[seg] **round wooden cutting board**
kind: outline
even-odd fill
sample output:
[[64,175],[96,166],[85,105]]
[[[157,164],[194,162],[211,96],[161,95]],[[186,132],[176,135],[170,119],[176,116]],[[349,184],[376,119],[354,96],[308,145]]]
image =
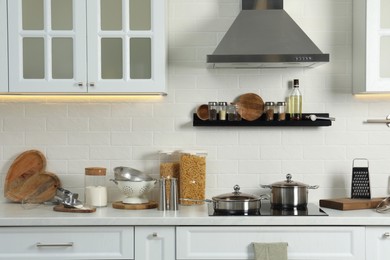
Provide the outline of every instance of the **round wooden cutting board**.
[[252,93],[248,93],[240,96],[238,99],[237,105],[239,106],[239,113],[243,119],[247,120],[248,121],[253,121],[259,118],[260,118],[263,113],[264,107],[264,103],[262,99],[259,95]]
[[157,208],[158,204],[156,201],[149,201],[148,203],[136,204],[128,204],[124,203],[121,201],[117,201],[112,203],[113,208],[120,209],[135,210],[150,209]]

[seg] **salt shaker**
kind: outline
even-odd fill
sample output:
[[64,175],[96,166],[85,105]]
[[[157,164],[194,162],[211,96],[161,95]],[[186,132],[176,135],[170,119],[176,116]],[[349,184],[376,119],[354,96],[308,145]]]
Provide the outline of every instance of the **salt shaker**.
[[107,198],[106,175],[106,168],[96,167],[85,168],[85,204],[89,206],[96,207],[107,207]]

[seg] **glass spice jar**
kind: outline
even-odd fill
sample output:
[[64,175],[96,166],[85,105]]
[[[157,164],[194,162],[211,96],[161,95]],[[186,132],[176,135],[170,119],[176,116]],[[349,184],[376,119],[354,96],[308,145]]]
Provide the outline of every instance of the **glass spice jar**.
[[227,107],[227,113],[228,121],[241,121],[242,119],[242,118],[239,112],[239,107],[238,105],[234,103],[230,103]]
[[276,104],[278,116],[278,121],[285,121],[286,119],[286,102],[277,102],[277,106]]
[[227,110],[227,102],[219,102],[218,105],[218,119],[222,121],[225,121],[226,120]]
[[213,121],[217,120],[218,112],[218,103],[216,102],[209,102],[208,105],[209,120],[212,121]]
[[274,102],[265,102],[265,105],[264,112],[266,116],[266,120],[268,121],[272,121],[274,120],[275,104]]

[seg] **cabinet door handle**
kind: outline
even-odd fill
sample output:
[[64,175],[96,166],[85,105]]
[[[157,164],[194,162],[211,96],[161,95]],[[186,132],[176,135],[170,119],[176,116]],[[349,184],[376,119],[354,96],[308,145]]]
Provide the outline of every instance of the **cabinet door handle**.
[[95,83],[94,82],[90,82],[92,83],[89,83],[90,88],[91,87],[95,87]]
[[44,243],[38,242],[36,245],[36,247],[40,248],[45,247],[73,247],[74,242],[62,243]]
[[77,86],[82,87],[83,86],[83,82],[79,82],[78,81]]
[[383,235],[384,238],[390,238],[390,232],[385,232]]
[[152,235],[153,238],[157,238],[158,236],[158,235],[155,231]]

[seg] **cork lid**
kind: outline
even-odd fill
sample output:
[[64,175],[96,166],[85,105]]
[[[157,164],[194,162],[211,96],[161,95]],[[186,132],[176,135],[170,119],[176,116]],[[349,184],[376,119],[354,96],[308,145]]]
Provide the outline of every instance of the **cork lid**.
[[96,176],[105,176],[106,174],[106,168],[102,167],[89,167],[85,168],[85,175]]

